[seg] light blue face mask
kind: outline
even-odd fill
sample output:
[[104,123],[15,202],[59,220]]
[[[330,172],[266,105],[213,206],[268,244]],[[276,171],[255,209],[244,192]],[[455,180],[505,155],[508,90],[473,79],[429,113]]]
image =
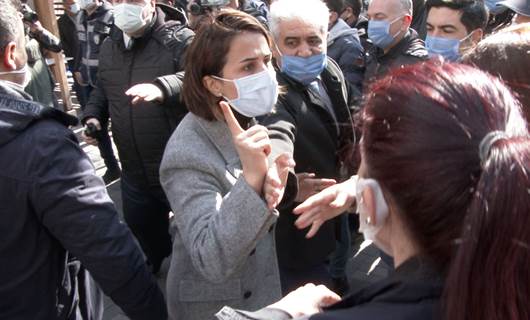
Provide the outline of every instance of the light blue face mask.
[[380,20],[369,20],[368,25],[368,36],[374,45],[382,49],[386,49],[393,42],[395,38],[401,31],[400,29],[396,34],[392,35],[390,33],[390,26],[397,21],[403,17],[398,17],[392,21]]
[[472,32],[464,38],[460,40],[456,39],[452,39],[427,35],[426,39],[425,44],[430,56],[438,55],[443,57],[447,60],[453,62],[459,60],[461,56],[460,49],[460,44],[468,39],[472,34]]
[[306,58],[302,57],[294,56],[282,55],[281,60],[281,71],[302,84],[307,85],[316,79],[323,71],[327,64],[327,54],[321,53]]

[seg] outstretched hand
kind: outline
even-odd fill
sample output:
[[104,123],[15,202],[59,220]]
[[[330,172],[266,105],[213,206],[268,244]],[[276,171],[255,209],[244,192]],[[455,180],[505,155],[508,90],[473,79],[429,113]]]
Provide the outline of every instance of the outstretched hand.
[[151,102],[163,102],[163,93],[159,87],[153,84],[147,83],[141,83],[143,84],[138,84],[128,89],[125,93],[128,96],[132,97],[131,103],[134,105],[142,101]]
[[312,196],[294,209],[292,213],[299,215],[299,217],[294,224],[300,229],[304,229],[311,226],[305,238],[310,238],[315,235],[323,223],[339,215],[344,212],[355,203],[356,183],[357,179],[353,178],[339,184],[334,185],[325,189],[319,193]]
[[336,184],[336,180],[332,179],[319,178],[315,178],[316,175],[313,173],[305,173],[298,173],[296,174],[298,182],[298,192],[295,201],[298,202],[303,202],[311,196],[319,192],[332,185]]
[[326,307],[338,302],[341,300],[340,296],[322,285],[315,286],[314,284],[307,284],[290,293],[279,301],[269,306],[269,308],[273,308],[285,311],[294,318],[305,316],[309,316],[321,312],[321,307]]

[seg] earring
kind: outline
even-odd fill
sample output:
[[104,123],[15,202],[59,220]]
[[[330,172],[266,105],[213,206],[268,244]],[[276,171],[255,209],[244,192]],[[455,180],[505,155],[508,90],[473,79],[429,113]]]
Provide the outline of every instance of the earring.
[[371,218],[369,217],[367,217],[365,221],[366,223],[366,224],[370,225],[371,223]]

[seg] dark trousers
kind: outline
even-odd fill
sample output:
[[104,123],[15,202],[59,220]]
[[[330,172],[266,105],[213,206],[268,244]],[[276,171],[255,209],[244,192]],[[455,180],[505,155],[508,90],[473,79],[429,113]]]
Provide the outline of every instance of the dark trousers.
[[[101,158],[103,159],[107,169],[114,170],[119,169],[118,162],[113,151],[111,139],[108,132],[108,121],[101,121],[102,132],[98,141],[98,148],[100,152]],[[94,87],[88,86],[80,86],[80,93],[78,96],[82,111],[83,111],[87,103],[91,93]]]
[[341,236],[337,239],[337,243],[335,251],[332,254],[330,258],[330,263],[329,267],[332,278],[340,278],[347,277],[346,272],[346,267],[347,263],[351,256],[352,251],[351,240],[351,236],[349,226],[349,214],[343,213],[340,217],[341,222],[340,227]]
[[282,292],[283,297],[290,292],[306,284],[311,283],[318,285],[324,285],[329,288],[333,288],[333,283],[326,262],[315,266],[303,269],[291,269],[283,267],[279,267]]
[[169,233],[169,213],[171,209],[165,199],[160,199],[147,190],[139,188],[128,181],[126,175],[122,175],[121,184],[123,211],[125,220],[131,230],[139,242],[141,247],[149,262],[155,265],[160,264],[162,260],[170,254],[172,249],[171,240]]

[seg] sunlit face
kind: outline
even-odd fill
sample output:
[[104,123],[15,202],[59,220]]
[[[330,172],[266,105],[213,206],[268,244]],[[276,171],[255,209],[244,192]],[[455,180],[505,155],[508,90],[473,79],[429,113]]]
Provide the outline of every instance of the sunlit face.
[[468,35],[468,31],[461,21],[462,11],[458,10],[454,10],[446,7],[432,7],[428,14],[426,26],[428,35],[438,37],[461,40]]
[[[271,61],[272,57],[271,50],[265,36],[254,32],[245,32],[233,38],[229,51],[226,57],[226,62],[220,75],[223,79],[233,80],[249,76],[273,68]],[[214,79],[217,84],[209,89],[216,96],[223,96],[231,100],[238,98],[237,90],[233,82]]]
[[367,13],[367,17],[369,20],[380,21],[386,21],[390,23],[390,35],[396,35],[401,31],[405,31],[408,27],[408,25],[405,25],[404,20],[399,18],[409,16],[404,14],[400,4],[398,0],[372,0],[369,5]]
[[[281,21],[279,24],[279,33],[277,43],[277,45],[281,55],[296,56],[305,58],[327,52],[327,31],[300,20],[293,20],[289,21]],[[281,57],[277,57],[279,62],[280,62]]]

